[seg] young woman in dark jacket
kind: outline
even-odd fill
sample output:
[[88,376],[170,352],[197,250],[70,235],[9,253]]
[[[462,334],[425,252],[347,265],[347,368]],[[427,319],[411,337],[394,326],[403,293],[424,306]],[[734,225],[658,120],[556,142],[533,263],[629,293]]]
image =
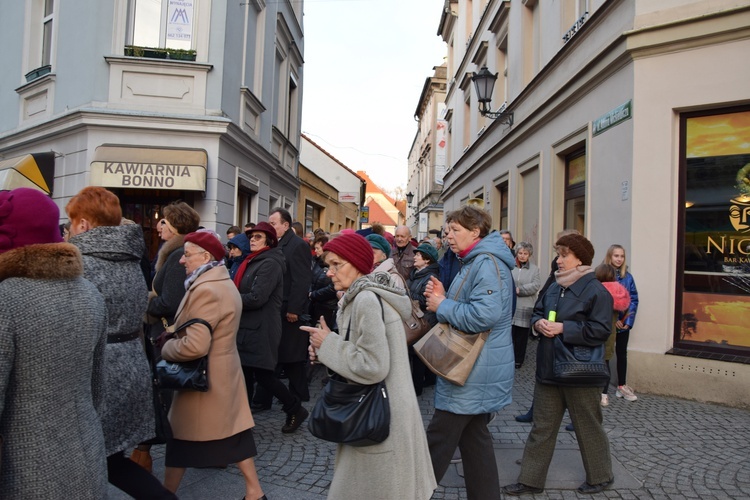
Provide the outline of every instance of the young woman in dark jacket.
[[315,257],[312,264],[312,281],[310,289],[310,313],[313,324],[319,322],[321,316],[323,316],[326,323],[331,329],[336,330],[335,325],[335,316],[337,308],[338,299],[336,291],[331,280],[327,275],[328,268],[322,258],[323,252],[323,247],[328,241],[328,237],[323,235],[316,237],[314,243],[314,251]]
[[282,409],[287,415],[287,421],[281,429],[283,433],[294,432],[308,415],[299,398],[291,394],[287,387],[277,378],[274,371],[278,360],[278,350],[282,332],[281,313],[283,290],[283,277],[285,266],[284,256],[279,248],[275,230],[267,222],[261,222],[247,232],[250,243],[250,253],[240,265],[234,277],[234,282],[239,291],[242,302],[242,311],[237,338],[237,345],[248,394],[248,400],[252,401],[254,381],[280,400],[283,405]]
[[609,441],[602,425],[602,413],[600,403],[601,385],[567,385],[555,378],[553,371],[555,336],[569,346],[597,346],[605,343],[611,332],[613,301],[611,295],[597,279],[591,266],[595,248],[582,235],[570,234],[560,238],[556,241],[558,270],[555,274],[556,281],[536,303],[531,320],[532,327],[541,335],[537,352],[536,386],[534,393],[534,424],[527,440],[517,483],[504,486],[503,491],[508,495],[542,493],[562,418],[568,408],[580,447],[587,479],[578,488],[578,492],[587,494],[601,492],[613,483]]

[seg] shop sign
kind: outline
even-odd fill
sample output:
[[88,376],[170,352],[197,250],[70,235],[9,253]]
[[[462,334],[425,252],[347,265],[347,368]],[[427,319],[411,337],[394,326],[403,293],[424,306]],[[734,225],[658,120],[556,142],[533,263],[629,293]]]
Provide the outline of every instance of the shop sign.
[[629,101],[605,114],[593,122],[593,135],[595,136],[602,133],[608,129],[617,125],[631,118],[632,116],[632,100]]
[[358,201],[359,197],[359,193],[355,192],[339,192],[338,195],[338,201],[343,203],[344,202],[350,202],[355,203]]
[[91,166],[91,185],[116,188],[157,189],[195,191],[205,191],[207,156],[205,150],[174,149],[111,145],[104,145],[97,148]]
[[192,37],[193,4],[193,0],[169,0],[168,7],[167,40],[177,40],[186,42],[190,42]]

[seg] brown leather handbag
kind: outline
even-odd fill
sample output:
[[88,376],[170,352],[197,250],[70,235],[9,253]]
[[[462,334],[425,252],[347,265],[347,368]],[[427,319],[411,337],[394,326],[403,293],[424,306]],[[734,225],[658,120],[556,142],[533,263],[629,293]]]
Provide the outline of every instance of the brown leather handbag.
[[411,346],[423,337],[431,328],[421,308],[418,300],[411,299],[411,303],[412,307],[411,311],[411,315],[409,319],[403,321],[404,329],[406,337],[407,345]]

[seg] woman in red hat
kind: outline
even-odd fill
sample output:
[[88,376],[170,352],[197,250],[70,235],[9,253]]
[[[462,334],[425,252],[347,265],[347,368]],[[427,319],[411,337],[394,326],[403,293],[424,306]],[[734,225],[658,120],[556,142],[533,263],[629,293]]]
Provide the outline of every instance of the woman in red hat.
[[165,486],[175,493],[187,467],[215,467],[235,463],[245,478],[246,499],[265,499],[256,471],[253,458],[257,453],[252,432],[254,425],[236,344],[236,333],[239,326],[242,307],[241,298],[223,263],[225,250],[216,233],[199,231],[185,235],[184,253],[180,261],[185,267],[187,277],[184,281],[186,292],[175,316],[175,325],[180,325],[192,319],[201,319],[211,324],[212,332],[204,325],[196,323],[179,332],[162,347],[162,356],[166,361],[180,362],[194,360],[208,355],[208,374],[209,388],[207,392],[187,391],[176,391],[169,416],[174,438],[167,441],[165,464]]

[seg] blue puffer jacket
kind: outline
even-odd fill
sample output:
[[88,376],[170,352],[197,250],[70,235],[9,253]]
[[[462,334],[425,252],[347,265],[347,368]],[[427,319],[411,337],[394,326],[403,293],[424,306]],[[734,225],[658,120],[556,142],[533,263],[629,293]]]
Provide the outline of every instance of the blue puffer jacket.
[[[617,281],[629,292],[631,301],[629,309],[626,314],[621,313],[618,318],[620,321],[625,316],[624,324],[628,326],[631,330],[633,328],[636,316],[638,305],[638,292],[632,275],[626,271],[624,279],[620,277],[619,268],[616,273]],[[622,329],[617,331],[623,331]]]
[[[514,356],[511,333],[512,307],[512,296],[515,291],[512,286],[511,270],[516,262],[498,232],[493,232],[479,242],[463,260],[463,265],[437,311],[438,322],[446,322],[463,331],[478,332],[491,329],[490,334],[464,386],[458,386],[438,377],[435,395],[435,408],[457,414],[474,415],[497,411],[512,402],[512,389],[514,374]],[[498,283],[498,268],[502,283]],[[454,299],[459,288],[458,298]]]

